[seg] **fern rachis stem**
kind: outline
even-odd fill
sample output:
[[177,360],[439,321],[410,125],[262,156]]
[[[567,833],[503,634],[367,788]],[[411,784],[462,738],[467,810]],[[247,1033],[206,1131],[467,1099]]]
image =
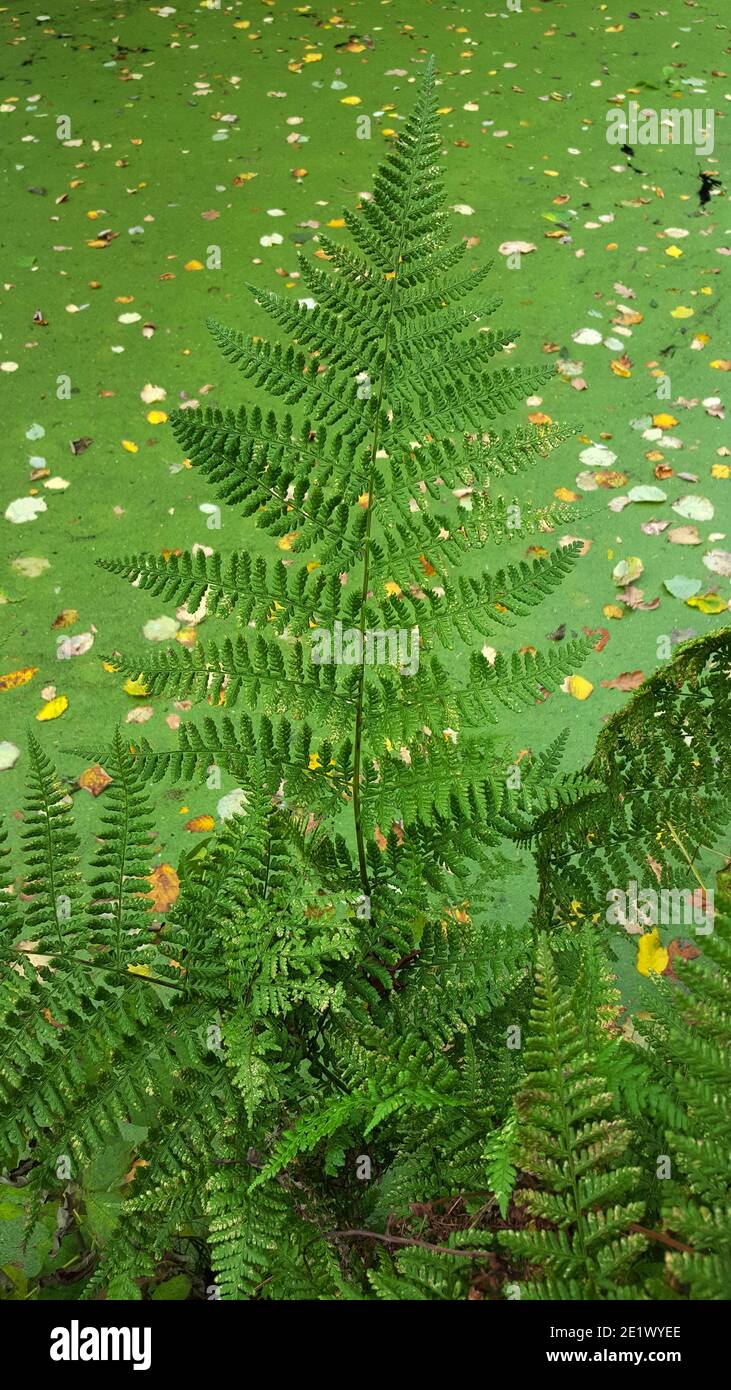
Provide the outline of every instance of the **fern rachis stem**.
[[[360,618],[359,627],[362,652],[365,640],[366,603],[368,599],[371,544],[371,527],[373,511],[373,478],[380,437],[380,426],[385,387],[394,310],[398,286],[398,276],[405,238],[406,214],[410,205],[417,164],[417,160],[412,160],[407,193],[404,201],[400,235],[392,269],[391,290],[384,334],[373,435],[368,466],[366,528],[364,540],[364,563],[360,602]],[[359,873],[363,894],[370,899],[370,889],[362,817],[360,782],[362,755],[364,682],[365,678],[365,665],[362,660],[358,669],[353,766],[353,813],[359,865]]]

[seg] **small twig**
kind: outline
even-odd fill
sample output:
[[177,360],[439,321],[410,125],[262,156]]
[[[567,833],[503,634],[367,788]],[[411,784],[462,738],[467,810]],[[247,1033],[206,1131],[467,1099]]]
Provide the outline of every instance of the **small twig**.
[[660,1232],[653,1231],[636,1223],[632,1223],[629,1227],[630,1232],[644,1235],[648,1238],[664,1244],[671,1248],[686,1253],[694,1254],[697,1253],[693,1248]]
[[351,1230],[333,1230],[325,1232],[323,1236],[338,1239],[352,1239],[363,1238],[372,1239],[387,1244],[415,1247],[439,1253],[468,1258],[484,1259],[492,1256],[493,1251],[456,1249],[410,1237],[389,1236],[363,1229],[353,1229]]

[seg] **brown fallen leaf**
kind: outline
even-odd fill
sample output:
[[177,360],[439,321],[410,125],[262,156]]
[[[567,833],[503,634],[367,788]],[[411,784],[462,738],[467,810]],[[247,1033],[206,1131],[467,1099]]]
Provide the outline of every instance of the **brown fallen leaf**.
[[599,640],[593,645],[593,649],[598,653],[602,651],[610,639],[609,631],[605,628],[590,629],[586,627],[583,627],[584,634],[589,637],[594,636],[598,636]]
[[637,689],[643,682],[645,678],[644,673],[640,670],[636,670],[631,672],[625,672],[621,673],[616,677],[609,680],[601,680],[601,687],[608,689],[616,689],[622,691],[631,691]]
[[674,938],[668,943],[667,948],[669,959],[666,967],[662,974],[666,977],[674,980],[678,980],[674,968],[675,961],[679,959],[685,961],[694,959],[700,956],[701,952],[698,948],[689,943],[683,943],[680,938]]
[[52,629],[63,629],[73,625],[78,621],[79,615],[77,610],[73,609],[64,609],[54,620],[51,625]]

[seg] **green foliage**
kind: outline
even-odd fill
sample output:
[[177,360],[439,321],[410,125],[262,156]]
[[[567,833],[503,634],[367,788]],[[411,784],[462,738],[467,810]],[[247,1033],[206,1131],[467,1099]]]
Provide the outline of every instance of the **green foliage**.
[[703,847],[720,848],[730,820],[727,788],[731,774],[731,626],[680,645],[672,661],[650,676],[602,731],[592,758],[559,817],[549,810],[528,831],[535,839],[546,910],[542,913],[545,926],[567,915],[572,900],[578,900],[589,914],[606,902],[607,889],[638,877],[644,882],[650,855],[660,884],[674,886],[688,879],[688,864]]
[[[301,260],[302,277],[317,303],[312,309],[250,286],[257,305],[289,339],[287,346],[210,325],[222,352],[277,408],[179,411],[170,418],[177,439],[193,466],[208,476],[219,498],[286,551],[273,559],[270,544],[223,557],[142,555],[104,563],[108,569],[165,598],[196,605],[205,599],[210,614],[234,619],[236,635],[121,663],[154,694],[173,693],[224,705],[222,716],[183,726],[178,751],[163,755],[141,740],[136,751],[145,774],[199,777],[211,763],[231,771],[246,791],[283,788],[289,804],[322,818],[331,835],[350,808],[361,888],[369,893],[374,842],[394,821],[421,855],[431,858],[438,843],[440,865],[455,871],[465,854],[482,860],[496,842],[499,768],[484,731],[504,708],[517,713],[563,681],[588,649],[583,640],[542,655],[501,650],[492,666],[480,649],[554,591],[577,561],[578,546],[560,547],[542,559],[464,573],[465,556],[485,557],[488,545],[518,541],[564,517],[561,508],[518,508],[501,481],[543,459],[562,439],[555,428],[493,432],[492,423],[547,379],[551,369],[492,365],[517,334],[492,328],[486,321],[500,301],[483,299],[469,307],[489,268],[465,269],[466,242],[450,243],[438,162],[440,150],[432,68],[428,68],[416,106],[376,176],[373,197],[344,218],[358,249],[351,251],[319,234],[324,263]],[[324,647],[342,631],[351,656],[332,664]]]
[[678,964],[682,992],[665,1013],[657,1032],[657,1045],[666,1060],[682,1108],[681,1125],[668,1132],[668,1150],[682,1180],[662,1209],[668,1231],[691,1249],[668,1254],[667,1262],[674,1279],[696,1299],[728,1299],[731,1282],[731,1175],[728,1168],[731,1143],[731,1021],[728,1004],[731,997],[731,902],[726,891],[717,907],[713,934],[704,942],[702,958]]
[[[177,412],[172,423],[181,447],[243,521],[242,549],[230,556],[137,556],[103,563],[141,588],[230,622],[230,632],[188,650],[114,662],[151,691],[209,703],[209,714],[185,725],[173,753],[114,738],[91,876],[81,873],[71,797],[34,739],[21,871],[16,893],[0,841],[0,1152],[13,1202],[24,1205],[29,1250],[57,1200],[77,1221],[77,1275],[86,1298],[453,1299],[503,1296],[511,1281],[534,1297],[615,1297],[662,1276],[662,1256],[633,1225],[661,1217],[646,1171],[648,1146],[664,1125],[694,1195],[665,1216],[698,1253],[670,1267],[674,1294],[720,1288],[726,1271],[727,1189],[712,1173],[719,1148],[725,1017],[718,989],[728,943],[709,942],[700,980],[666,1038],[679,1077],[676,1098],[652,1077],[662,1066],[649,1048],[619,1038],[612,972],[597,931],[558,931],[569,897],[596,900],[596,886],[670,826],[667,843],[682,844],[670,798],[690,797],[683,833],[706,845],[722,824],[720,787],[729,755],[710,711],[728,707],[719,672],[729,633],[691,645],[609,725],[588,768],[561,779],[562,735],[511,784],[490,733],[502,709],[517,714],[575,670],[587,644],[567,642],[547,656],[520,649],[482,652],[555,590],[578,560],[578,546],[487,568],[488,548],[550,531],[563,509],[516,507],[504,485],[561,443],[560,431],[492,425],[546,379],[546,372],[492,362],[517,335],[485,324],[497,301],[474,300],[488,269],[465,269],[466,242],[448,243],[431,63],[414,108],[376,177],[373,197],[346,218],[355,252],[319,235],[325,262],[301,263],[315,309],[252,290],[288,341],[272,343],[213,326],[222,354],[279,407]],[[180,864],[181,896],[164,918],[150,901],[152,782],[201,775],[213,764],[234,774],[244,793],[243,812]],[[557,946],[506,919],[495,897],[506,838],[534,848],[540,875],[536,916]],[[28,1297],[26,1277],[51,1278],[63,1241],[20,1275],[14,1256],[2,1273],[13,1296]],[[353,659],[323,660],[337,637]]]
[[629,1200],[639,1184],[640,1171],[625,1161],[630,1135],[622,1119],[612,1116],[612,1101],[594,1067],[569,997],[561,989],[546,938],[541,938],[536,951],[536,986],[525,1058],[526,1080],[515,1101],[520,1122],[520,1163],[524,1171],[537,1181],[537,1187],[523,1190],[519,1200],[533,1219],[529,1228],[503,1233],[501,1240],[511,1253],[541,1268],[540,1278],[526,1281],[526,1296],[548,1299],[623,1298],[634,1297],[632,1268],[646,1241],[629,1230],[643,1216],[643,1203]]

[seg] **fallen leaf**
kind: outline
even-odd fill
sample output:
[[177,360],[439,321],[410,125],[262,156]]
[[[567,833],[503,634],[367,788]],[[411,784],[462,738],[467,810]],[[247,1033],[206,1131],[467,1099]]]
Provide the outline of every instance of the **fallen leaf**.
[[64,609],[54,620],[51,625],[51,629],[63,629],[72,626],[78,621],[79,615],[77,610],[73,609]]
[[11,562],[12,569],[18,574],[26,578],[36,578],[50,567],[50,562],[45,557],[30,556],[25,557],[19,557]]
[[178,875],[174,867],[167,863],[161,863],[148,875],[151,886],[151,911],[162,913],[166,912],[177,900],[180,889],[180,883]]
[[692,596],[686,599],[687,606],[693,607],[706,614],[718,614],[727,610],[727,603],[720,595],[711,592],[701,595]]
[[669,952],[662,946],[658,929],[654,928],[653,930],[642,935],[638,942],[638,949],[636,965],[638,972],[647,977],[651,972],[661,974],[665,971],[669,961]]
[[39,497],[26,496],[17,499],[10,503],[5,511],[5,518],[16,525],[34,521],[38,515],[46,511],[47,507],[45,500]]
[[[703,556],[703,562],[707,569],[724,577],[731,578],[731,552],[720,549],[713,549]],[[700,587],[700,580],[697,585]]]
[[710,500],[702,496],[689,494],[677,499],[672,505],[672,509],[679,515],[686,519],[693,521],[703,521],[712,520],[714,513],[714,508]]
[[638,670],[630,672],[624,672],[614,678],[607,680],[601,680],[602,688],[615,689],[622,691],[632,691],[638,688],[643,682],[645,678],[643,672]]
[[53,720],[61,716],[67,709],[69,705],[68,697],[64,695],[59,695],[47,702],[35,716],[37,721],[42,722]]
[[94,633],[86,632],[62,639],[58,639],[56,655],[58,660],[66,660],[86,653],[92,646],[94,642]]
[[195,833],[211,831],[215,828],[215,819],[209,814],[203,814],[192,818],[184,825],[184,830]]
[[113,780],[100,764],[96,763],[83,771],[80,775],[77,783],[79,787],[88,791],[96,798]]
[[125,693],[133,697],[139,697],[149,695],[150,692],[143,679],[140,677],[135,679],[129,678],[124,682],[123,688]]
[[675,527],[668,530],[667,534],[667,538],[670,543],[681,545],[697,545],[701,543],[701,537],[696,527],[691,525]]
[[593,684],[580,675],[573,675],[568,677],[562,686],[563,690],[577,700],[584,701],[590,696],[593,690]]
[[20,757],[20,749],[10,741],[4,740],[0,742],[0,771],[8,770],[13,767]]
[[0,676],[0,691],[5,691],[17,688],[30,681],[39,668],[35,667],[25,667]]
[[701,587],[701,579],[694,579],[680,575],[677,575],[663,581],[664,587],[675,597],[679,599],[686,600],[699,591]]
[[633,583],[642,575],[644,568],[642,560],[635,556],[631,556],[618,562],[612,572],[612,580],[620,587]]

